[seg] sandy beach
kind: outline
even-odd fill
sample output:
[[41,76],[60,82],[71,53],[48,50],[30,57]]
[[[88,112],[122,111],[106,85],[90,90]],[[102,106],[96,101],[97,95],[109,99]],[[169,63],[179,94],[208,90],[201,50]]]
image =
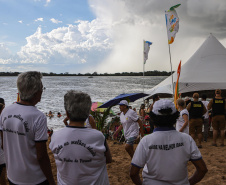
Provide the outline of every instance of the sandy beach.
[[[212,140],[213,139],[209,139],[208,142],[202,143],[203,147],[204,148],[200,149],[203,158],[206,163],[208,170],[208,172],[202,181],[197,184],[202,185],[222,185],[226,184],[226,146],[224,147],[217,147],[211,146]],[[107,165],[108,174],[110,182],[111,185],[129,185],[133,184],[129,176],[130,164],[131,160],[129,156],[124,149],[124,144],[119,143],[115,141],[109,140],[107,140],[110,150],[111,150],[113,162],[112,163]],[[48,148],[48,153],[50,158],[53,172],[55,180],[57,180],[56,167],[55,163],[54,158],[51,151]],[[189,177],[192,175],[195,170],[194,166],[189,162],[188,165],[188,171]],[[136,148],[137,144],[135,144]]]

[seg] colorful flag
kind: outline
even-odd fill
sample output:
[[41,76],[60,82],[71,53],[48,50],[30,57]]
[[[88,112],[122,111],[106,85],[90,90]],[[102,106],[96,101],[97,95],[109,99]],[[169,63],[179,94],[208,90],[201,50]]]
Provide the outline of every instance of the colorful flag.
[[152,42],[146,41],[144,41],[144,63],[145,65],[147,58],[148,60],[148,54],[150,49],[150,45],[152,45]]
[[176,12],[175,8],[179,7],[182,4],[178,4],[174,6],[173,6],[167,11],[165,11],[166,24],[167,30],[168,40],[168,44],[172,44],[174,41],[175,36],[179,29],[179,18]]
[[174,99],[174,103],[177,109],[177,107],[176,102],[179,97],[179,80],[181,69],[181,60],[178,66],[177,73],[177,80],[175,88]]

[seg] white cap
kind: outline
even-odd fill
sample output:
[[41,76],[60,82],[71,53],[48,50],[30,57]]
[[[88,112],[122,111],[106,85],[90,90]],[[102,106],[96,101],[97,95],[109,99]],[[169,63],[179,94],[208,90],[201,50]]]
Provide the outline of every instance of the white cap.
[[120,105],[124,105],[128,106],[128,102],[125,100],[121,100],[119,104]]
[[185,98],[185,100],[189,100],[190,99],[187,95]]
[[173,102],[169,100],[166,100],[162,99],[160,100],[159,100],[154,103],[152,112],[157,115],[164,115],[158,111],[164,109],[167,109],[169,108],[173,111],[169,114],[171,115],[175,113],[177,111]]

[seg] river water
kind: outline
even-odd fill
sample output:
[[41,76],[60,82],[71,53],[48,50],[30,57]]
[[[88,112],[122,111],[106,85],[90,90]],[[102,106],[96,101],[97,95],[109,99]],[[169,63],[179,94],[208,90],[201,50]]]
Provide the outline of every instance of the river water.
[[[65,112],[63,102],[63,98],[65,93],[69,90],[79,90],[87,93],[90,95],[93,102],[99,101],[100,102],[105,102],[115,97],[120,94],[125,93],[133,93],[146,91],[150,89],[165,79],[166,77],[159,76],[157,77],[150,76],[146,77],[139,76],[139,77],[128,76],[124,77],[98,77],[89,78],[87,77],[60,77],[57,76],[53,77],[43,77],[43,84],[45,88],[43,92],[41,102],[37,103],[37,108],[45,114],[51,110],[55,116],[51,119],[48,118],[48,127],[56,130],[60,128],[64,127],[63,120],[65,116]],[[17,77],[0,77],[0,97],[5,98],[6,107],[16,101],[17,97],[17,90],[16,83]],[[142,99],[140,99],[135,102],[131,102],[130,105],[138,109],[139,109]],[[116,113],[119,112],[118,105],[112,108]],[[62,116],[61,118],[57,118],[57,112],[61,112]]]

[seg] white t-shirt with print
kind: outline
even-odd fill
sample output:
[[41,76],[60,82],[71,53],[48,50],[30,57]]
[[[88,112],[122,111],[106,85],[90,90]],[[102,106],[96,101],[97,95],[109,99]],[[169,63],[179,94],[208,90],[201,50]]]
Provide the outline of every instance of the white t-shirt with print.
[[[208,110],[207,105],[208,107],[209,102],[207,101],[202,101],[203,105],[207,108],[205,109]],[[208,111],[203,115],[204,117],[204,119],[208,119],[209,118],[209,114]]]
[[137,137],[139,134],[139,129],[138,122],[137,122],[139,118],[139,117],[136,112],[131,109],[128,109],[128,110],[124,116],[124,114],[122,111],[120,115],[120,120],[123,127],[124,133],[125,138],[128,139],[132,137]]
[[202,158],[201,154],[194,141],[188,134],[183,133],[176,131],[173,127],[167,129],[159,127],[155,129],[153,134],[143,137],[136,149],[135,153],[132,160],[132,165],[136,166],[143,169],[142,175],[143,177],[143,184],[146,185],[150,184],[159,185],[172,185],[170,184],[179,185],[189,185],[187,167],[187,162],[190,160],[198,160]]
[[84,124],[84,126],[88,128],[92,128],[91,123],[90,125],[89,119],[90,117],[94,117],[90,114],[88,118],[86,120]]
[[36,142],[44,142],[48,140],[47,133],[47,121],[46,116],[35,107],[33,106],[22,105],[17,103],[14,103],[3,110],[0,116],[0,128],[3,132],[3,142],[5,158],[6,162],[7,174],[8,179],[15,184],[25,185],[38,184],[46,180],[46,178],[41,169],[37,159],[37,153],[35,145]]
[[177,118],[176,126],[176,130],[179,131],[182,127],[183,126],[185,121],[184,120],[183,116],[185,113],[188,117],[188,125],[184,128],[183,132],[187,134],[189,134],[189,113],[186,108],[180,111],[180,115],[178,119]]
[[105,155],[106,149],[105,142],[105,138],[101,132],[95,129],[89,129],[85,127],[76,127],[68,126],[64,128],[53,133],[49,147],[52,151],[54,155],[57,168],[57,177],[59,185],[72,185],[83,184],[92,185],[96,184],[101,185],[108,185],[109,182],[106,165],[106,159]]

